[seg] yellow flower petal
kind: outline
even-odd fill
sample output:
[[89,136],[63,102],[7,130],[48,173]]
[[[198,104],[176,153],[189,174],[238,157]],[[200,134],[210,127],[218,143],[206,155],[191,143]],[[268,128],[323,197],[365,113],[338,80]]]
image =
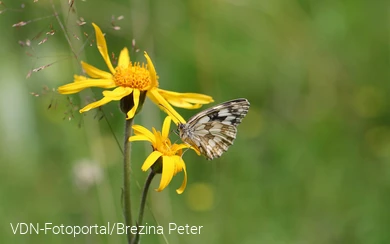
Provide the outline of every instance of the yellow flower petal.
[[111,98],[104,97],[100,100],[87,105],[83,108],[79,110],[80,113],[88,111],[94,108],[99,107],[113,100],[109,99]]
[[153,126],[152,128],[152,132],[155,136],[156,138],[160,138],[161,140],[161,136],[160,132],[158,132]]
[[173,151],[177,151],[181,150],[185,148],[190,148],[191,146],[187,144],[174,144],[171,149]]
[[167,185],[169,184],[173,177],[175,168],[175,163],[173,157],[167,156],[162,156],[163,162],[163,166],[161,179],[159,187],[157,190],[158,192],[161,191],[166,188]]
[[130,95],[133,91],[133,89],[128,87],[118,87],[111,91],[103,91],[103,95],[106,97],[110,98],[112,100],[119,100],[126,96]]
[[74,82],[81,82],[87,80],[95,80],[93,79],[89,79],[88,77],[79,75],[74,75]]
[[61,86],[57,89],[59,93],[64,94],[71,94],[79,92],[83,90],[84,89],[93,87],[108,88],[116,87],[112,80],[106,79],[86,79],[81,81],[77,81]]
[[140,91],[138,89],[134,89],[133,92],[133,99],[134,105],[132,109],[127,113],[127,119],[129,119],[133,118],[137,110],[139,103]]
[[176,156],[177,158],[176,157],[177,163],[177,167],[181,167],[183,169],[184,173],[184,178],[181,186],[175,191],[179,194],[182,194],[184,191],[186,187],[187,183],[187,176],[186,167],[184,162],[182,158],[178,156]]
[[152,141],[151,141],[149,137],[142,135],[136,135],[129,137],[129,141],[131,142],[138,141],[148,141],[152,143],[154,142]]
[[108,52],[106,41],[104,36],[101,30],[96,24],[92,23],[93,26],[95,30],[97,45],[97,47],[99,51],[106,63],[111,73],[114,74],[115,72],[115,70],[112,65]]
[[126,67],[128,67],[130,62],[130,58],[129,53],[127,48],[123,48],[119,56],[118,65],[120,67],[128,68]]
[[206,104],[210,103],[214,101],[211,96],[195,93],[181,93],[160,89],[158,88],[160,94],[166,99],[170,102],[172,100],[176,102],[178,101],[182,101],[183,103],[184,104],[191,103],[195,105],[202,104]]
[[147,92],[148,97],[155,103],[158,105],[160,105],[160,108],[164,110],[172,119],[176,124],[181,123],[183,124],[186,123],[183,117],[175,111],[169,103],[161,96],[156,88],[152,89]]
[[170,116],[167,116],[164,121],[162,129],[162,138],[168,138],[170,130],[171,119]]
[[133,125],[132,127],[136,136],[140,136],[142,135],[148,138],[148,141],[152,142],[153,146],[154,145],[156,144],[156,140],[154,135],[148,130],[144,127],[139,125]]
[[112,79],[112,74],[108,72],[104,71],[101,70],[89,64],[82,61],[81,60],[81,64],[84,70],[90,77],[95,78]]
[[146,51],[145,50],[144,55],[147,61],[149,73],[150,73],[151,82],[151,84],[152,82],[151,87],[157,87],[158,85],[157,80],[157,76],[155,68],[151,60]]
[[201,152],[199,151],[200,150],[195,147],[190,146],[190,148],[194,150],[197,154],[199,156],[201,156]]
[[180,99],[178,99],[166,98],[169,103],[174,106],[177,107],[188,109],[197,109],[203,106],[201,105],[203,104],[192,104],[184,101]]
[[147,171],[157,160],[161,155],[162,157],[162,153],[158,151],[153,151],[148,157],[145,161],[141,168],[143,172],[144,171]]

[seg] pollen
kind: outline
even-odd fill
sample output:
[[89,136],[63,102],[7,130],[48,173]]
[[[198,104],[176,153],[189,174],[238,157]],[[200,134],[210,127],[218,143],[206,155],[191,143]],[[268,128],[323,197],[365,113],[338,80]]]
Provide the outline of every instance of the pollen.
[[113,78],[115,83],[117,86],[134,88],[142,91],[147,90],[150,88],[151,84],[151,80],[149,71],[144,63],[140,64],[139,62],[134,64],[130,62],[129,66],[127,67],[120,66],[116,67],[115,71],[116,71]]

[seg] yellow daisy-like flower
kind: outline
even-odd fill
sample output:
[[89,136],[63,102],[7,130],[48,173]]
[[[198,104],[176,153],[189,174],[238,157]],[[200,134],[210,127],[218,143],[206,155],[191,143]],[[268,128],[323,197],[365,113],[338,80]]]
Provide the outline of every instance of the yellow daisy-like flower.
[[156,129],[152,127],[152,132],[148,130],[144,127],[139,125],[134,125],[133,127],[135,135],[130,137],[128,141],[147,141],[151,142],[153,148],[153,152],[148,156],[141,168],[144,171],[146,171],[153,166],[156,162],[162,162],[162,175],[159,187],[156,191],[162,191],[170,182],[174,175],[181,171],[184,171],[184,179],[182,184],[179,189],[175,190],[180,195],[184,190],[187,183],[187,176],[186,167],[184,162],[182,158],[183,150],[181,149],[188,148],[192,148],[186,144],[172,144],[169,138],[168,139],[170,129],[171,119],[168,115],[164,121],[163,125],[162,132],[154,130]]
[[80,113],[85,112],[114,100],[115,101],[120,100],[125,97],[132,94],[134,106],[127,113],[127,119],[133,118],[136,112],[140,102],[140,97],[142,93],[146,92],[147,96],[155,103],[162,106],[176,116],[181,119],[183,118],[172,108],[171,104],[177,107],[192,109],[197,108],[214,101],[211,97],[206,95],[194,93],[179,93],[163,90],[158,88],[158,77],[152,61],[145,51],[144,55],[147,61],[147,65],[138,63],[131,63],[128,48],[122,49],[119,56],[117,68],[114,68],[110,60],[105,38],[101,30],[96,24],[92,23],[96,34],[97,47],[105,62],[110,72],[103,71],[95,67],[84,62],[81,62],[83,69],[91,78],[75,75],[74,82],[59,87],[58,92],[62,94],[71,94],[79,92],[84,89],[92,87],[109,88],[116,88],[111,91],[103,91],[103,99],[89,104],[80,110]]

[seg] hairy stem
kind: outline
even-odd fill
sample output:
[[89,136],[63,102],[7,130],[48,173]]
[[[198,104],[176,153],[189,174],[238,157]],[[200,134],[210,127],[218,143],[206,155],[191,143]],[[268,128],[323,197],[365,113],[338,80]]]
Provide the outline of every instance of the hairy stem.
[[[151,183],[155,175],[155,171],[151,170],[145,182],[143,190],[142,195],[140,206],[138,219],[137,223],[137,227],[142,225],[144,212],[146,203],[147,195]],[[137,231],[137,233],[134,240],[133,240],[132,244],[138,244],[140,238],[139,231]]]
[[[132,132],[133,117],[132,119],[126,120],[125,124],[124,143],[123,153],[124,163],[124,173],[124,182],[122,195],[123,197],[123,209],[125,221],[126,226],[132,226],[131,203],[130,185],[131,157],[131,144],[129,140],[128,140]],[[133,238],[131,231],[130,230],[127,234],[128,243],[130,243]]]

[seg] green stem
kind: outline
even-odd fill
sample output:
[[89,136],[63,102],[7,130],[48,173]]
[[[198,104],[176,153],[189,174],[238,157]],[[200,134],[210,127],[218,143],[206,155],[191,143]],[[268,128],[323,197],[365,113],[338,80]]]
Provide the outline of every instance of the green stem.
[[[131,164],[130,160],[131,152],[131,144],[129,140],[130,135],[131,137],[132,129],[133,119],[128,119],[130,120],[126,120],[125,124],[124,143],[124,147],[123,152],[124,150],[123,158],[124,156],[124,182],[122,195],[123,197],[123,209],[125,221],[126,226],[132,226],[131,205],[130,182],[130,178]],[[130,244],[132,239],[133,239],[131,231],[130,230],[127,234],[128,243]]]
[[[138,219],[137,223],[137,227],[142,225],[144,212],[145,206],[146,204],[147,194],[149,190],[150,185],[155,175],[155,171],[151,170],[145,182],[144,188],[143,189],[141,201],[140,206]],[[133,240],[132,244],[138,244],[140,237],[138,230],[137,233],[134,240]]]

